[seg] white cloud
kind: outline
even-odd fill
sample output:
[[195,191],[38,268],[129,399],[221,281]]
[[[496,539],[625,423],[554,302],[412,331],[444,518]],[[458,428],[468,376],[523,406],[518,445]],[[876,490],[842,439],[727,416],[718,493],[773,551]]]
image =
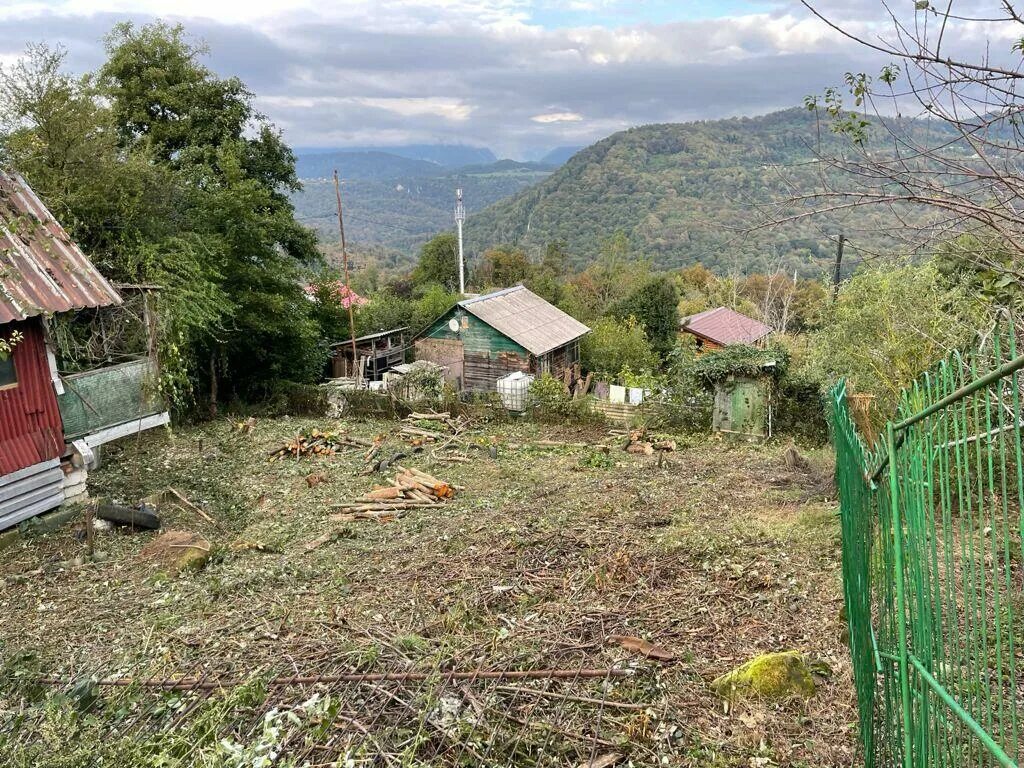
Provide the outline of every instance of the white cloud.
[[401,97],[397,98],[364,98],[354,100],[360,103],[397,114],[406,117],[415,117],[427,115],[439,116],[449,120],[460,121],[468,120],[473,110],[472,106],[458,99],[439,97]]
[[583,120],[583,116],[575,112],[552,112],[548,113],[535,115],[530,118],[533,122],[544,124],[568,122],[578,122]]
[[[184,23],[190,33],[209,42],[211,67],[220,73],[239,75],[258,96],[258,104],[295,145],[453,141],[491,145],[500,153],[516,154],[567,143],[584,143],[633,124],[760,113],[801,103],[804,96],[841,81],[845,70],[874,68],[876,59],[817,20],[791,0],[781,0],[776,11],[688,21],[547,29],[533,20],[556,5],[552,0],[203,0],[0,0],[0,61],[7,61],[27,43],[43,39],[67,47],[70,67],[82,72],[102,63],[102,37],[118,19],[130,18],[140,23],[161,16]],[[887,28],[881,3],[844,0],[835,11],[846,26],[870,37]],[[562,0],[561,9],[602,11],[627,7],[627,0]],[[975,25],[959,25],[955,39],[963,46],[981,36]]]

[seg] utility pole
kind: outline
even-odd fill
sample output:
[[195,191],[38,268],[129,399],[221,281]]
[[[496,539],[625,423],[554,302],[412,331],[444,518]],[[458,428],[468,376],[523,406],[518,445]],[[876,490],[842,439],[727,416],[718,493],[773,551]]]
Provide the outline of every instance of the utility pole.
[[465,295],[464,262],[463,239],[463,223],[465,220],[465,209],[463,203],[462,189],[458,188],[456,192],[455,219],[457,225],[458,239],[458,259],[459,289],[460,295]]
[[833,280],[833,301],[837,300],[840,284],[841,268],[845,238],[844,234],[840,234],[838,239],[836,256]]
[[348,303],[348,312],[350,324],[351,344],[353,364],[356,369],[357,384],[360,377],[359,363],[357,356],[352,295],[349,278],[349,268],[343,218],[342,202],[340,192],[340,184],[337,170],[335,169],[333,175],[336,196],[341,246],[346,294],[342,299]]

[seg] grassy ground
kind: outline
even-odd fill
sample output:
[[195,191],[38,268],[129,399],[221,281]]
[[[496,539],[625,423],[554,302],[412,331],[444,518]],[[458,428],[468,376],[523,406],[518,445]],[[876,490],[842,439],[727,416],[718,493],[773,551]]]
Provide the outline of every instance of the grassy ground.
[[[692,438],[659,469],[656,459],[613,451],[610,461],[586,447],[536,445],[540,439],[592,444],[613,440],[605,430],[527,425],[482,425],[471,430],[471,439],[499,445],[496,461],[474,450],[472,463],[442,464],[423,453],[405,462],[466,488],[444,507],[410,511],[395,521],[330,522],[331,506],[357,497],[381,478],[363,476],[359,452],[268,463],[266,454],[302,427],[341,428],[364,437],[394,430],[394,424],[297,419],[262,420],[247,434],[225,421],[125,440],[107,450],[104,467],[90,476],[91,494],[129,503],[172,485],[219,521],[215,526],[182,507],[165,513],[164,527],[199,531],[215,545],[207,568],[172,579],[153,570],[138,554],[155,533],[114,531],[97,535],[97,561],[81,561],[83,545],[71,529],[31,538],[0,555],[0,647],[9,673],[27,680],[37,670],[64,678],[161,675],[241,680],[274,674],[326,674],[330,671],[629,668],[628,679],[572,681],[539,695],[497,682],[447,698],[434,687],[426,704],[409,688],[374,689],[382,707],[400,707],[435,739],[462,741],[455,759],[452,743],[425,759],[424,735],[404,733],[401,713],[390,712],[388,744],[373,742],[379,756],[337,765],[601,765],[628,765],[731,766],[842,766],[854,764],[856,728],[849,660],[841,639],[838,523],[829,491],[827,454],[811,452],[808,470],[788,470],[781,446],[750,447]],[[95,748],[114,709],[87,723],[47,691],[23,686],[0,697],[0,716],[46,709],[17,740],[0,743],[9,764],[98,765]],[[708,681],[758,653],[793,648],[822,663],[817,694],[808,702],[724,704],[709,691]],[[216,746],[230,717],[260,715],[263,741],[296,739],[273,730],[258,703],[221,699],[218,726],[189,734],[189,747],[131,745],[137,764],[261,765],[249,758],[253,730],[234,729],[235,744]],[[673,653],[674,662],[645,660],[609,638],[614,635],[641,636]],[[170,703],[176,728],[193,727],[208,701],[185,705],[181,696]],[[327,736],[305,730],[305,765],[333,765],[339,754],[310,757]],[[369,698],[306,719],[357,722]],[[69,747],[64,727],[72,730],[83,761],[59,762],[54,754]],[[285,694],[262,691],[254,698],[286,710]],[[488,738],[499,718],[516,740]],[[144,693],[139,692],[124,712],[142,713]],[[292,706],[296,723],[313,710],[306,703]],[[306,545],[330,532],[330,540],[311,550]],[[309,474],[320,473],[326,480],[309,487]],[[47,743],[46,760],[30,744]],[[271,764],[287,764],[287,748]]]

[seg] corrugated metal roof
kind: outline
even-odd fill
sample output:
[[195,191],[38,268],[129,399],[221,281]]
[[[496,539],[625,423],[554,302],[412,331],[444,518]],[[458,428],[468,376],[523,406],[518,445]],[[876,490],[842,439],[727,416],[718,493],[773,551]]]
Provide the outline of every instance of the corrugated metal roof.
[[589,328],[523,286],[520,285],[461,301],[458,305],[535,355],[542,355],[579,338],[589,332]]
[[680,324],[683,329],[722,345],[735,344],[751,344],[770,334],[773,330],[763,323],[724,306],[702,312],[682,319]]
[[121,298],[67,234],[21,177],[0,171],[0,324],[21,320],[47,312],[59,312],[121,303]]
[[[409,326],[404,326],[397,328],[368,334],[356,338],[355,341],[357,344],[361,342],[370,341],[406,331],[408,330]],[[347,344],[351,344],[351,339],[340,340],[332,343],[328,346],[333,347],[343,346]]]

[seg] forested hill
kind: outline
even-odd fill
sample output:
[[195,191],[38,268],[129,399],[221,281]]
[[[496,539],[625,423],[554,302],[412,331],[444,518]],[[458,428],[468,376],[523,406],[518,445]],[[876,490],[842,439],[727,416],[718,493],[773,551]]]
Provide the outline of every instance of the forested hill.
[[[753,223],[764,220],[757,208],[774,199],[784,199],[793,193],[787,182],[796,182],[798,190],[812,191],[818,182],[813,150],[820,134],[813,114],[803,109],[791,109],[760,117],[644,126],[617,133],[575,154],[568,162],[541,183],[468,218],[466,238],[473,251],[500,243],[515,243],[534,253],[553,240],[565,241],[576,267],[596,259],[602,241],[618,229],[626,233],[634,251],[663,269],[699,263],[725,273],[799,269],[804,274],[818,273],[834,253],[834,238],[841,230],[862,247],[885,248],[896,245],[883,234],[896,228],[890,213],[866,208],[847,211],[841,219],[808,218],[771,230],[748,231]],[[834,152],[849,147],[823,125],[820,129],[824,148]]]

